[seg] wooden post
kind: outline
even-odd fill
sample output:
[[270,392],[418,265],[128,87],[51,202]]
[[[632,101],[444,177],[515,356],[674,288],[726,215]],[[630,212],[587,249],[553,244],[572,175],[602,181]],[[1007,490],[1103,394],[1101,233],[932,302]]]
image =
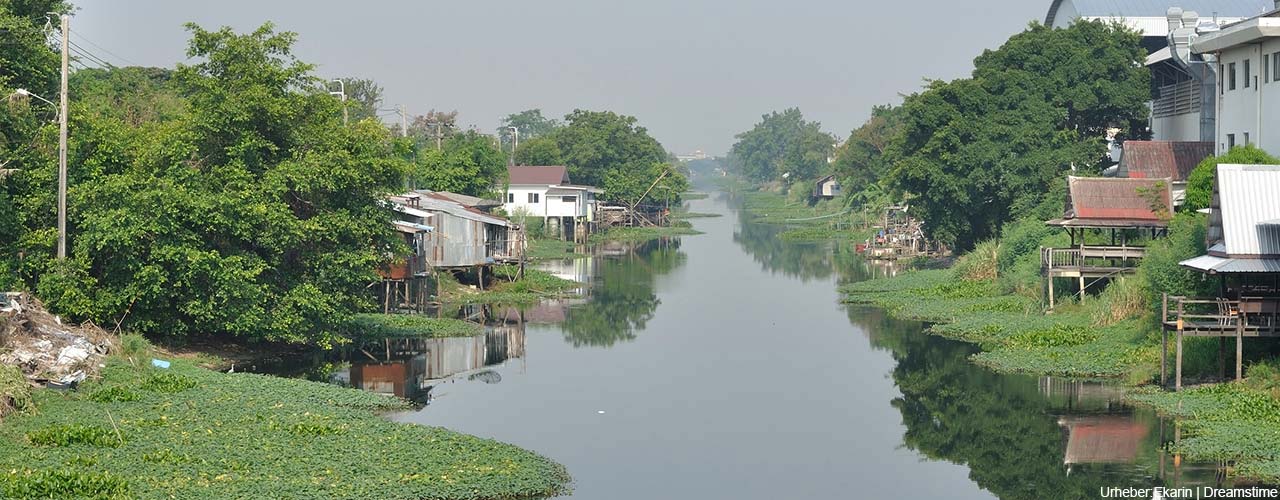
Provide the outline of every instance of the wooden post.
[[1167,388],[1167,369],[1168,347],[1168,330],[1165,323],[1167,319],[1168,309],[1168,297],[1167,293],[1162,293],[1161,337],[1161,349],[1160,372],[1160,383],[1162,388]]
[[384,314],[389,313],[390,299],[391,290],[390,289],[390,281],[384,281]]
[[1051,273],[1048,277],[1048,287],[1049,309],[1051,312],[1054,308],[1054,279]]
[[1183,331],[1181,327],[1177,330],[1176,337],[1176,349],[1175,372],[1175,391],[1180,391],[1182,387],[1183,348]]
[[1243,371],[1242,370],[1243,342],[1244,325],[1241,319],[1237,325],[1236,338],[1236,381],[1242,380]]
[[485,266],[481,265],[477,267],[478,286],[480,290],[484,290],[484,267]]
[[1219,363],[1219,379],[1225,380],[1226,360],[1225,356],[1226,342],[1226,336],[1219,336],[1219,343],[1218,359]]

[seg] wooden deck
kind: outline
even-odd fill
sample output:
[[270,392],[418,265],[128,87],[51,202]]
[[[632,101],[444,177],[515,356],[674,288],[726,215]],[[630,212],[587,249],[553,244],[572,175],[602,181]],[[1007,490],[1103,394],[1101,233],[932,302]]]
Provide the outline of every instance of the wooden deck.
[[1054,278],[1079,279],[1081,295],[1087,289],[1086,278],[1096,281],[1134,273],[1137,269],[1137,261],[1145,256],[1145,248],[1130,246],[1098,246],[1083,245],[1066,248],[1041,248],[1041,274],[1047,278],[1048,287],[1049,309],[1054,308]]
[[1182,388],[1183,337],[1216,337],[1221,339],[1219,357],[1220,363],[1225,369],[1225,339],[1234,337],[1236,341],[1236,380],[1242,379],[1243,339],[1247,337],[1280,337],[1280,297],[1242,297],[1237,300],[1221,298],[1193,298],[1163,295],[1161,322],[1163,326],[1162,338],[1161,383],[1165,385],[1166,381],[1169,335],[1175,335],[1175,391]]

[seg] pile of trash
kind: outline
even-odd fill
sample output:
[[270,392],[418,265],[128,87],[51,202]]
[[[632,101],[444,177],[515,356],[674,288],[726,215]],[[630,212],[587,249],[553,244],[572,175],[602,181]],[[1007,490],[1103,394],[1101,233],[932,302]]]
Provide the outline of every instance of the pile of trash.
[[101,366],[103,358],[112,346],[110,334],[90,323],[79,325],[64,325],[59,317],[52,315],[36,300],[25,293],[0,293],[0,365],[17,366],[31,382],[51,387],[74,388],[79,382],[96,373]]

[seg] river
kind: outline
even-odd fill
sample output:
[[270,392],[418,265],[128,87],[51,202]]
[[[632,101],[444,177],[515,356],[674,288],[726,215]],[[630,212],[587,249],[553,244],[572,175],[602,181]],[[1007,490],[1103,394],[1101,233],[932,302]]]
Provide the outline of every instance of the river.
[[[584,299],[549,303],[526,309],[488,308],[485,315],[501,318],[485,337],[439,340],[407,370],[408,386],[431,385],[429,403],[419,410],[391,417],[399,421],[437,426],[507,442],[536,451],[566,465],[575,480],[571,497],[588,499],[723,498],[730,499],[831,498],[1031,499],[1099,497],[1099,486],[1144,487],[1173,482],[1172,461],[1159,446],[1172,439],[1173,426],[1146,412],[1121,405],[1119,392],[1099,383],[997,374],[969,363],[974,347],[925,334],[920,323],[891,320],[878,310],[840,304],[837,285],[893,270],[867,264],[842,245],[783,242],[776,237],[779,228],[749,222],[727,194],[690,202],[692,211],[722,215],[692,220],[702,235],[604,249],[592,258],[548,264],[550,270],[591,283]],[[356,364],[343,381],[385,392],[398,390]],[[1214,468],[1182,466],[1176,479],[1182,485],[1214,481]]]

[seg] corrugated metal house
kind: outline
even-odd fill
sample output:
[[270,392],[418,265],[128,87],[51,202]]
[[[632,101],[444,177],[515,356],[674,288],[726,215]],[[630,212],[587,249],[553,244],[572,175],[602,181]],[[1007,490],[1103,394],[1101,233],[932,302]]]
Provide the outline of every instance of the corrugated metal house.
[[817,180],[815,183],[812,196],[813,198],[832,199],[840,194],[840,187],[835,175],[828,175]]
[[426,233],[422,253],[428,266],[444,268],[468,267],[495,263],[511,259],[518,250],[519,242],[507,220],[461,204],[439,193],[419,191],[393,197],[389,199],[401,214],[418,215],[412,222],[425,225],[429,218],[432,231]]
[[1268,273],[1280,273],[1280,166],[1227,164],[1218,166],[1216,187],[1211,206],[1208,230],[1206,235],[1207,255],[1183,261],[1181,265],[1210,274]]

